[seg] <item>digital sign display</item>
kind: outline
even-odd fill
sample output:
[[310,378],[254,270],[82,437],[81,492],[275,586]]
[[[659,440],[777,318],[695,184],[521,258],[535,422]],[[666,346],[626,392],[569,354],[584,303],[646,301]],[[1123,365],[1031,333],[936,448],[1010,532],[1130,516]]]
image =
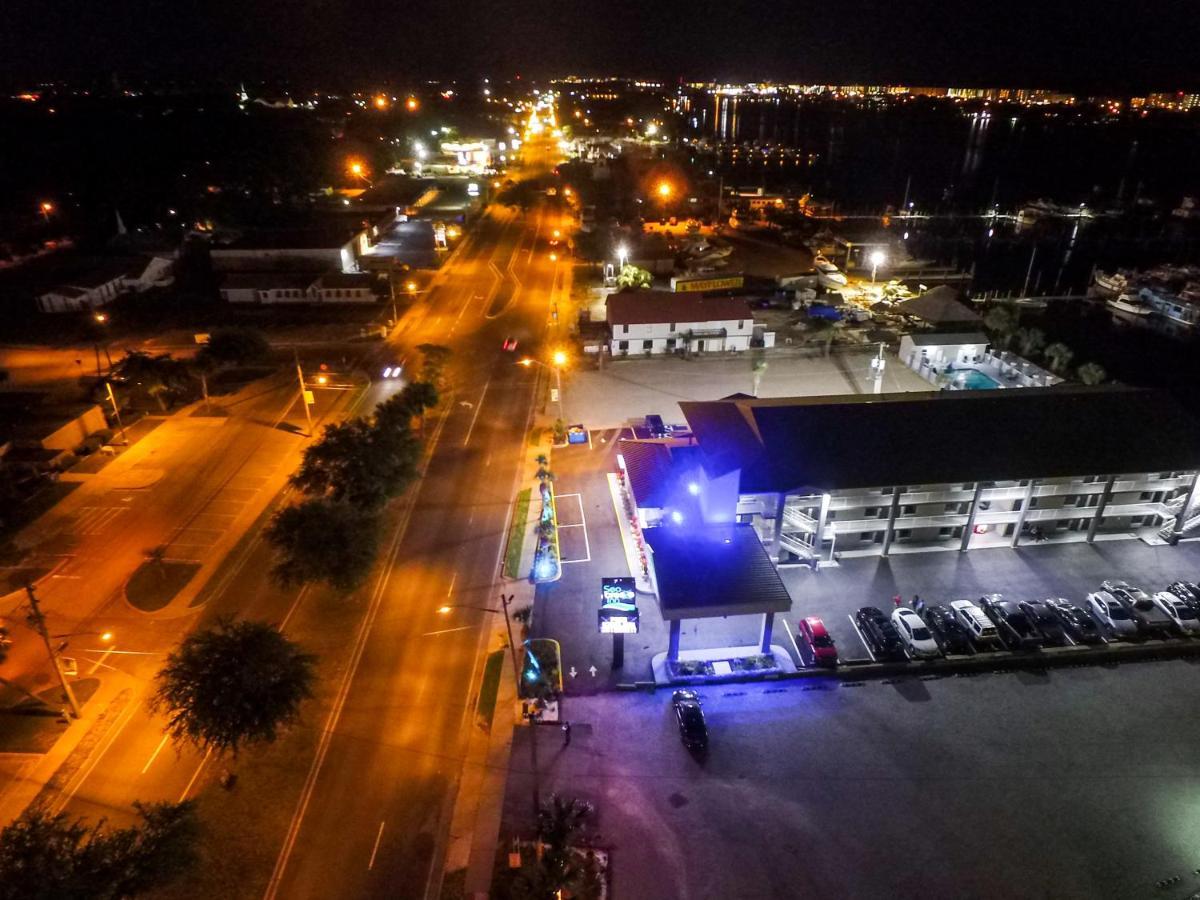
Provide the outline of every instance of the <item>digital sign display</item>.
[[598,613],[599,631],[603,634],[636,634],[639,630],[639,612],[636,602],[636,580],[631,577],[602,578],[601,605]]

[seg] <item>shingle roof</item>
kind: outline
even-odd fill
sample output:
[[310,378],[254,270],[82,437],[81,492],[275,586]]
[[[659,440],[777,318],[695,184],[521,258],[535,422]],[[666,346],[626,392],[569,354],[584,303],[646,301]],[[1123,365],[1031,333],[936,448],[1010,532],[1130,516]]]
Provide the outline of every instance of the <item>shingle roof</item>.
[[607,319],[610,324],[633,325],[637,324],[690,323],[752,319],[753,315],[745,299],[734,297],[709,297],[688,292],[681,293],[647,290],[612,293],[607,299]]
[[1063,386],[991,391],[924,392],[739,401],[681,402],[680,406],[701,448],[706,471],[713,477],[740,468],[742,492],[770,492],[805,489],[828,490],[876,487],[1200,469],[1200,424],[1164,393],[1133,388]]
[[969,323],[977,323],[982,321],[982,317],[959,302],[957,290],[948,286],[938,286],[919,296],[898,303],[897,310],[902,314],[916,317],[934,324]]
[[668,620],[789,611],[791,599],[754,528],[746,523],[729,525],[661,527],[647,529],[642,533],[651,549],[662,617]]
[[967,345],[971,344],[982,345],[988,344],[988,337],[983,332],[956,332],[952,333],[930,332],[920,332],[905,335],[915,346],[932,346]]

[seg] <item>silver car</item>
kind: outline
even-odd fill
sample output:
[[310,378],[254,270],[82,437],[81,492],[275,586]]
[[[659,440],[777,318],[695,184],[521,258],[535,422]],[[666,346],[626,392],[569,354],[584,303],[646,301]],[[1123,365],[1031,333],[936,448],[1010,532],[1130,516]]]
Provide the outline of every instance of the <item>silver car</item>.
[[1136,637],[1138,633],[1137,625],[1127,607],[1118,600],[1113,594],[1106,590],[1102,590],[1087,595],[1087,601],[1090,612],[1102,625],[1107,627],[1115,639],[1126,639]]

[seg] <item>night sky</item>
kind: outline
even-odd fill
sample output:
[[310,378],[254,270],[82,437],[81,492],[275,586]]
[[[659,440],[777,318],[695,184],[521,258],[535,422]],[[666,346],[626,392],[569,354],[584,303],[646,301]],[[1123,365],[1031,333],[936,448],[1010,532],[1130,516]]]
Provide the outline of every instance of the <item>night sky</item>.
[[279,78],[352,84],[364,79],[489,75],[644,74],[661,78],[1034,86],[1119,92],[1200,87],[1200,18],[1187,0],[1118,3],[1111,0],[958,0],[845,0],[827,3],[732,0],[611,0],[607,2],[518,2],[375,0],[5,0],[0,35],[0,72],[16,83],[32,78],[179,76],[238,78]]

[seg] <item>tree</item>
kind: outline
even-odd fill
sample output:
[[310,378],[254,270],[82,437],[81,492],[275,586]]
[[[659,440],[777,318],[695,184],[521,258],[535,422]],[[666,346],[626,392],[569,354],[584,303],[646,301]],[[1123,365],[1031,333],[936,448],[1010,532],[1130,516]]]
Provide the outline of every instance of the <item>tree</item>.
[[227,327],[215,329],[211,334],[208,342],[197,356],[210,359],[219,364],[227,364],[242,365],[263,359],[270,353],[270,344],[263,333],[255,329],[243,327]]
[[345,504],[322,499],[313,499],[282,509],[276,514],[266,532],[266,536],[276,550],[277,560],[272,573],[281,584],[293,584],[314,581],[323,581],[340,590],[349,591],[356,587],[365,579],[373,564],[378,543],[378,529],[375,517]]
[[326,426],[320,439],[305,450],[302,465],[291,477],[291,483],[306,493],[371,509],[376,508],[403,491],[416,476],[421,444],[407,427],[376,427],[361,417],[344,422]]
[[202,750],[235,755],[246,743],[273,742],[281,729],[297,720],[301,703],[312,695],[315,657],[306,653],[271,624],[262,622],[221,620],[217,625],[188,635],[159,673],[151,707],[168,718],[167,732],[175,741],[192,743]]
[[104,820],[90,826],[81,819],[71,820],[65,812],[50,814],[43,806],[33,805],[0,833],[0,899],[5,900],[116,900],[142,893],[166,884],[194,865],[199,828],[193,800],[180,803],[133,804],[142,821],[140,825],[122,829],[106,829]]
[[1066,369],[1074,355],[1074,351],[1063,342],[1054,342],[1045,347],[1044,354],[1049,361],[1051,371],[1061,375]]
[[1046,334],[1039,328],[1031,327],[1029,328],[1019,328],[1015,333],[1022,356],[1028,358],[1032,356],[1046,344]]
[[174,396],[187,390],[193,382],[187,364],[166,354],[153,355],[140,351],[128,351],[125,357],[113,367],[115,374],[127,381],[142,387],[148,395],[155,399],[162,412],[169,408],[163,397],[174,399]]
[[650,288],[652,284],[652,274],[647,270],[627,263],[623,265],[617,277],[618,288],[622,290]]
[[413,419],[418,418],[423,431],[425,411],[437,405],[439,398],[437,389],[432,383],[421,381],[414,381],[405,386],[399,393],[377,405],[375,412],[375,424],[377,428],[410,428]]
[[1104,368],[1098,364],[1093,362],[1089,362],[1078,367],[1076,374],[1079,381],[1086,385],[1099,385],[1107,379],[1107,374]]
[[755,356],[752,366],[753,387],[752,394],[757,397],[762,379],[768,367],[768,362],[763,357],[760,350]]
[[545,900],[556,897],[595,898],[600,897],[601,879],[597,864],[577,847],[588,822],[594,813],[593,805],[574,798],[565,798],[555,794],[538,810],[537,837],[542,846],[540,855],[532,866],[525,866],[513,877],[508,889],[511,897]]
[[423,343],[416,348],[422,354],[423,360],[419,380],[435,385],[440,384],[441,374],[452,352],[449,348],[443,345],[428,343]]
[[984,316],[984,325],[992,333],[994,338],[1007,349],[1017,328],[1019,317],[1012,305],[993,305]]

